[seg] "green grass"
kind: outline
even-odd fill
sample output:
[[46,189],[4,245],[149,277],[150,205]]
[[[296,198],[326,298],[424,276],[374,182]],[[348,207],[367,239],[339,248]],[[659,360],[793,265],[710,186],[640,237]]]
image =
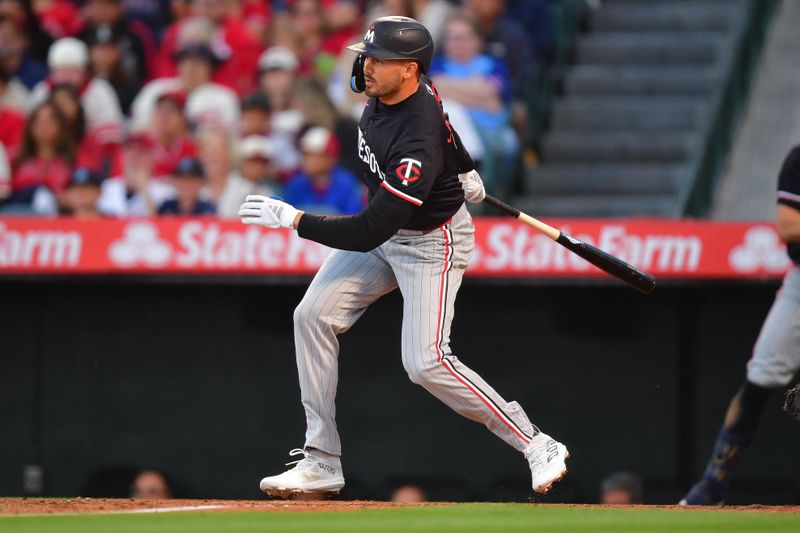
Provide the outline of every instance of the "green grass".
[[60,516],[0,517],[0,532],[29,533],[33,532],[84,533],[110,532],[119,533],[192,533],[215,532],[237,533],[275,531],[298,532],[338,531],[347,532],[389,531],[472,532],[526,531],[539,532],[593,532],[622,533],[677,532],[684,533],[720,531],[725,533],[800,532],[800,514],[713,510],[700,510],[579,508],[516,504],[463,504],[443,507],[399,508],[376,510],[325,512],[206,512],[123,515],[84,515]]

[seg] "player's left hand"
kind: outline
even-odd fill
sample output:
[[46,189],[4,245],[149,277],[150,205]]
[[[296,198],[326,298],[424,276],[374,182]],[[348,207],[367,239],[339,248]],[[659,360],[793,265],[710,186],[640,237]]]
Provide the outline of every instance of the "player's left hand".
[[240,209],[239,214],[244,224],[256,224],[270,228],[294,228],[293,223],[299,211],[289,204],[277,199],[259,195],[248,195],[245,200]]
[[466,200],[473,203],[480,203],[485,197],[485,189],[481,177],[475,169],[468,172],[459,174],[458,176],[463,188]]

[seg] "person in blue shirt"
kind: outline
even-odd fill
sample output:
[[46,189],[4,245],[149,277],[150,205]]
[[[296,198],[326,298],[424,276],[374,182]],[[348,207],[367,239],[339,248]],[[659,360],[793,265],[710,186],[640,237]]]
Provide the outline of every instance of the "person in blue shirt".
[[480,170],[488,191],[495,194],[509,185],[510,169],[514,168],[519,152],[519,141],[510,123],[511,86],[507,66],[501,61],[482,52],[484,48],[483,35],[476,18],[468,13],[459,13],[449,18],[445,26],[444,54],[434,58],[430,68],[430,74],[443,98],[456,101],[465,107],[484,144],[488,149],[488,156],[482,161]]
[[339,150],[339,143],[332,131],[322,127],[313,127],[301,136],[299,144],[302,152],[301,170],[289,178],[284,189],[284,200],[299,209],[324,214],[355,214],[361,212],[364,206],[365,195],[362,186],[356,176],[349,171],[337,165]]
[[164,201],[158,209],[158,215],[213,215],[217,212],[214,204],[201,198],[201,192],[205,183],[205,173],[200,161],[193,157],[184,157],[179,162],[172,180],[175,188],[175,198]]

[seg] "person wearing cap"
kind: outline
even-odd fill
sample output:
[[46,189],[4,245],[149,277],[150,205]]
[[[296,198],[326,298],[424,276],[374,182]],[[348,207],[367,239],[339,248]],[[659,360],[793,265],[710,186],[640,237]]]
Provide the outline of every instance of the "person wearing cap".
[[238,2],[232,3],[227,0],[191,0],[189,5],[190,17],[176,21],[167,28],[162,39],[156,62],[155,77],[171,77],[176,75],[176,53],[185,43],[183,36],[187,25],[192,25],[194,20],[200,18],[207,22],[210,26],[205,43],[214,50],[221,63],[213,74],[213,81],[234,90],[239,95],[244,95],[253,91],[256,86],[252,73],[256,70],[258,58],[264,47],[258,37],[252,34],[242,17]]
[[[486,197],[482,181],[444,112],[428,74],[433,53],[433,40],[427,29],[416,20],[405,17],[384,17],[372,22],[360,42],[348,47],[358,54],[352,69],[351,88],[370,97],[359,124],[358,154],[361,161],[361,178],[369,192],[369,204],[356,215],[323,216],[299,209],[280,199],[253,195],[247,197],[240,210],[243,223],[297,231],[298,236],[335,249],[326,258],[294,313],[295,353],[306,426],[304,444],[288,453],[299,457],[287,471],[261,479],[260,489],[271,496],[288,497],[294,494],[336,494],[346,485],[342,469],[342,444],[335,420],[339,353],[338,335],[352,327],[370,304],[398,288],[403,298],[401,357],[408,377],[463,417],[480,423],[517,453],[530,471],[531,489],[544,494],[566,474],[567,447],[534,426],[520,403],[507,400],[452,351],[449,341],[455,300],[475,244],[475,227],[464,200],[479,203]],[[422,436],[442,453],[461,443],[433,434]],[[389,340],[376,346],[373,357],[385,356]],[[282,303],[267,297],[261,305],[273,310]],[[398,452],[385,442],[387,456]]]
[[[86,0],[83,11],[86,21],[86,27],[76,36],[93,48],[100,47],[100,51],[92,52],[92,67],[102,66],[104,70],[94,71],[111,80],[109,68],[102,63],[109,63],[108,58],[96,57],[102,55],[109,56],[113,54],[111,48],[115,48],[121,58],[117,61],[120,72],[114,77],[123,77],[132,85],[139,87],[150,77],[153,62],[158,45],[154,33],[144,22],[128,17],[123,0]],[[123,106],[127,113],[130,100]]]
[[89,53],[85,43],[75,38],[67,37],[55,41],[48,52],[48,65],[50,72],[49,77],[35,87],[31,95],[31,105],[36,105],[46,100],[49,96],[53,86],[62,83],[69,84],[76,88],[81,96],[81,102],[85,113],[87,130],[96,132],[99,140],[104,144],[120,143],[122,137],[123,117],[119,101],[113,87],[107,80],[91,75],[89,68]]
[[201,198],[201,192],[205,183],[205,175],[202,165],[196,157],[185,157],[179,161],[172,180],[175,191],[175,197],[162,202],[157,211],[158,215],[213,215],[217,212],[214,204]]
[[269,98],[263,92],[254,92],[242,99],[240,109],[240,125],[239,132],[240,136],[245,137],[252,135],[266,135],[269,130],[269,123],[271,115],[271,110]]
[[164,178],[173,175],[181,159],[188,157],[196,157],[198,150],[195,142],[189,134],[187,121],[184,112],[187,97],[181,92],[167,92],[160,95],[157,99],[152,123],[152,132],[155,140],[154,153],[155,160],[153,174],[154,178]]
[[253,135],[244,138],[240,141],[238,150],[239,160],[238,170],[229,176],[218,202],[218,215],[224,218],[237,218],[242,201],[249,195],[254,194],[268,196],[276,195],[281,193],[281,188],[272,163],[274,147],[269,138],[257,135]]
[[100,197],[103,179],[101,175],[87,168],[79,167],[74,171],[66,189],[65,198],[65,204],[66,212],[75,218],[88,219],[94,219],[101,218],[103,215],[98,207],[98,201]]
[[154,214],[159,206],[166,200],[175,196],[175,188],[163,180],[151,179],[155,160],[154,156],[155,140],[148,132],[131,132],[123,144],[122,155],[122,175],[107,179],[103,182],[99,206],[101,211],[111,216],[122,217],[148,216]]
[[337,165],[340,149],[339,141],[331,130],[321,127],[310,127],[301,138],[299,142],[302,153],[301,171],[291,176],[285,186],[283,196],[285,201],[303,210],[327,214],[358,214],[364,207],[365,193],[356,176],[349,171]]
[[90,68],[94,74],[108,81],[114,89],[120,102],[121,107],[125,115],[129,113],[131,104],[142,84],[144,79],[127,64],[126,50],[123,43],[124,34],[120,34],[114,26],[105,24],[99,26],[91,33],[86,34],[85,39],[89,48]]
[[211,81],[211,75],[219,61],[213,51],[207,44],[200,42],[189,42],[176,51],[178,67],[178,77],[155,79],[146,84],[138,94],[132,105],[132,126],[135,130],[151,128],[155,104],[161,94],[180,92],[186,95],[185,115],[195,128],[210,125],[222,126],[232,131],[238,127],[239,113],[239,100],[235,92],[226,87]]
[[287,174],[297,169],[300,162],[300,156],[295,144],[297,135],[303,124],[304,118],[301,111],[291,106],[296,84],[296,75],[299,64],[296,55],[289,49],[282,46],[274,46],[264,51],[259,60],[259,91],[266,95],[270,103],[271,111],[270,120],[268,128],[270,140],[274,145],[273,163],[282,173]]

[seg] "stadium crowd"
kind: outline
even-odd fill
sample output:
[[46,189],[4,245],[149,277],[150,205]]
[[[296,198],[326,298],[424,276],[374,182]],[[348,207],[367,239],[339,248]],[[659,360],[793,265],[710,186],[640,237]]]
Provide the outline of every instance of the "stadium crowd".
[[348,81],[354,56],[345,46],[361,39],[368,21],[390,14],[416,17],[432,31],[437,51],[430,74],[438,86],[452,121],[484,173],[491,191],[493,173],[518,159],[524,134],[526,86],[551,55],[554,42],[551,0],[0,0],[0,214],[70,215],[83,218],[189,214],[236,218],[240,204],[247,194],[278,195],[299,208],[320,213],[343,214],[360,212],[367,198],[358,177],[357,122],[366,98],[350,91]]

